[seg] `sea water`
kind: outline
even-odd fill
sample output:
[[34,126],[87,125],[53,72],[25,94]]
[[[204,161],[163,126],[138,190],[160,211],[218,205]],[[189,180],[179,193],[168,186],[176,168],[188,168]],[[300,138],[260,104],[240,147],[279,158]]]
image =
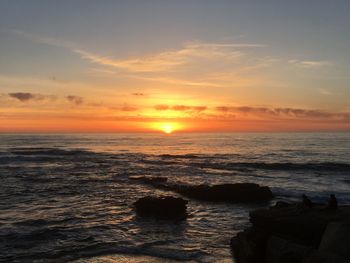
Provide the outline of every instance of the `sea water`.
[[[197,133],[181,133],[164,134],[0,134],[0,262],[66,262],[94,258],[93,262],[106,262],[115,258],[115,262],[146,262],[151,258],[158,258],[159,262],[170,260],[201,262],[233,262],[229,244],[231,237],[249,225],[248,214],[250,210],[269,205],[279,200],[298,201],[303,193],[315,202],[326,203],[329,195],[335,193],[340,203],[350,204],[350,133]],[[156,176],[167,176],[169,181],[191,184],[213,184],[251,182],[270,187],[276,197],[269,203],[247,204],[234,204],[203,202],[189,199],[187,220],[181,222],[163,221],[136,217],[132,203],[142,196],[162,194],[178,196],[178,194],[158,189],[130,180],[129,176],[135,175]],[[98,261],[95,256],[106,256],[103,261]]]

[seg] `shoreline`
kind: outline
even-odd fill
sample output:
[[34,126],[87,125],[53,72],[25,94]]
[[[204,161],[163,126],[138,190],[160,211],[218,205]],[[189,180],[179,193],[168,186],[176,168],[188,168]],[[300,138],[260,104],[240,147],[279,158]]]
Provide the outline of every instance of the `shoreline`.
[[250,221],[252,225],[241,232],[231,239],[231,246],[237,263],[327,263],[346,263],[350,257],[350,252],[349,248],[350,240],[350,205],[344,205],[340,206],[336,209],[325,208],[325,206],[317,206],[309,208],[299,203],[277,203],[275,206],[263,209],[254,210],[250,212]]

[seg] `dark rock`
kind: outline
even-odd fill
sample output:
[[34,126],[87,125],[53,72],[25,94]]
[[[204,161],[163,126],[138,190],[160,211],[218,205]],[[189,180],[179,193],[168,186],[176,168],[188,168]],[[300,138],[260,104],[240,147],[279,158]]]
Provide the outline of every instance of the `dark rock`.
[[332,210],[336,210],[338,207],[338,203],[336,198],[334,194],[331,194],[328,202],[328,208]]
[[282,238],[286,238],[295,242],[309,246],[317,247],[320,243],[323,234],[329,222],[335,221],[347,216],[349,216],[349,210],[330,211],[322,207],[306,208],[299,204],[294,204],[293,206],[265,209],[255,210],[250,213],[250,220],[253,224],[255,228],[260,228],[266,231]]
[[286,263],[302,263],[304,258],[308,255],[314,250],[310,247],[304,246],[275,236],[271,236],[268,240],[267,244],[266,253],[267,253],[266,258],[268,263],[277,263],[281,262]]
[[258,263],[265,262],[261,260],[266,258],[266,245],[268,237],[267,233],[256,231],[252,228],[249,228],[239,233],[231,239],[231,247],[234,253],[235,260],[240,263]]
[[338,255],[344,258],[350,259],[350,221],[344,222],[346,221],[338,221],[336,222],[332,222],[328,224],[326,229],[322,237],[321,244],[320,242],[319,250],[326,253]]
[[181,194],[188,197],[200,200],[219,202],[262,202],[270,200],[273,196],[271,191],[268,187],[262,186],[257,185],[259,184],[247,183],[225,184],[211,186],[207,185],[191,185],[179,183],[169,182],[166,177],[157,177],[135,176],[131,176],[130,179],[140,181],[143,183],[148,184],[160,189],[173,191]]
[[350,263],[349,259],[345,259],[337,255],[333,254],[326,253],[318,251],[316,251],[312,253],[305,258],[302,263]]
[[275,205],[276,208],[289,207],[293,205],[293,204],[287,202],[281,201],[277,201]]
[[302,204],[285,205],[268,208],[254,211],[250,213],[250,219],[252,227],[240,233],[232,239],[231,246],[238,263],[263,263],[310,262],[337,262],[339,261],[320,261],[320,254],[326,255],[329,260],[337,258],[350,258],[349,240],[350,232],[350,227],[349,223],[340,225],[331,222],[342,220],[350,220],[350,207],[341,207],[334,211],[329,210],[325,207],[319,207],[307,208]]
[[169,196],[153,197],[155,196],[149,196],[138,199],[134,204],[136,209],[137,214],[141,216],[150,216],[161,219],[172,219],[181,220],[186,218],[187,214],[186,209],[187,201],[181,198],[177,198]]

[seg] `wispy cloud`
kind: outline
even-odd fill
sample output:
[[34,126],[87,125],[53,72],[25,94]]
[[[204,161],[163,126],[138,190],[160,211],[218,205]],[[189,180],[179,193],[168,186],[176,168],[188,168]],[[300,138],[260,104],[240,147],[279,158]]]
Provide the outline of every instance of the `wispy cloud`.
[[[254,84],[252,73],[260,69],[271,65],[272,59],[268,57],[258,57],[250,54],[250,49],[264,48],[265,45],[257,43],[216,43],[197,41],[187,42],[179,47],[158,52],[134,57],[118,58],[101,54],[87,50],[80,45],[71,42],[48,37],[42,37],[20,31],[13,31],[18,35],[39,43],[65,48],[79,55],[81,58],[99,66],[92,69],[92,74],[107,74],[111,76],[118,76],[124,78],[133,78],[138,81],[142,80],[174,85],[181,86],[210,87],[225,87],[230,86],[233,82],[236,87],[243,82],[245,87]],[[229,76],[227,80],[220,77],[214,77],[220,73],[225,73]],[[245,74],[249,72],[250,76],[239,76]]]
[[12,33],[23,38],[29,39],[30,40],[34,42],[45,44],[53,46],[65,48],[69,49],[73,49],[77,47],[77,44],[69,41],[51,37],[48,37],[40,36],[26,32],[19,30],[11,30]]
[[322,60],[315,61],[311,60],[301,60],[293,59],[288,61],[289,63],[300,67],[307,68],[319,68],[327,66],[330,66],[332,63],[330,61]]
[[275,118],[285,118],[308,119],[339,119],[343,120],[350,121],[350,112],[332,112],[314,109],[291,108],[275,107],[263,107],[241,106],[217,106],[215,111],[226,113],[233,113],[247,115],[264,117]]
[[178,111],[186,111],[197,112],[201,112],[207,109],[207,106],[199,106],[181,105],[169,105],[162,104],[158,105],[155,105],[154,108],[159,111],[169,110]]
[[70,102],[76,104],[74,105],[79,105],[83,104],[84,101],[82,97],[73,95],[69,95],[65,97],[67,98],[66,99]]
[[100,55],[80,49],[74,49],[73,51],[81,55],[82,58],[98,64],[132,72],[164,72],[189,63],[192,63],[194,59],[218,59],[229,60],[236,59],[244,55],[244,53],[238,49],[245,48],[253,48],[264,47],[264,45],[255,44],[217,43],[207,43],[195,42],[186,44],[182,47],[180,49],[164,51],[157,54],[142,56],[142,57],[122,59],[117,59]]

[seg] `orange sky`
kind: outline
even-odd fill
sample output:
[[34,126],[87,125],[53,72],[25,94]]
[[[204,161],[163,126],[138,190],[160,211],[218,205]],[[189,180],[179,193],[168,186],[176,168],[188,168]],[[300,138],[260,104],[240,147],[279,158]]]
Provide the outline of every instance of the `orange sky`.
[[234,1],[224,1],[202,4],[191,1],[175,1],[171,4],[156,0],[151,3],[138,2],[121,4],[119,1],[86,5],[75,3],[58,3],[56,8],[43,1],[41,5],[6,2],[0,4],[0,122],[0,132],[143,132],[158,131],[201,132],[256,131],[350,131],[350,92],[349,85],[350,55],[349,18],[346,6],[333,4],[331,11],[328,5],[320,3],[317,9],[310,3],[262,4],[259,0],[250,6]]

